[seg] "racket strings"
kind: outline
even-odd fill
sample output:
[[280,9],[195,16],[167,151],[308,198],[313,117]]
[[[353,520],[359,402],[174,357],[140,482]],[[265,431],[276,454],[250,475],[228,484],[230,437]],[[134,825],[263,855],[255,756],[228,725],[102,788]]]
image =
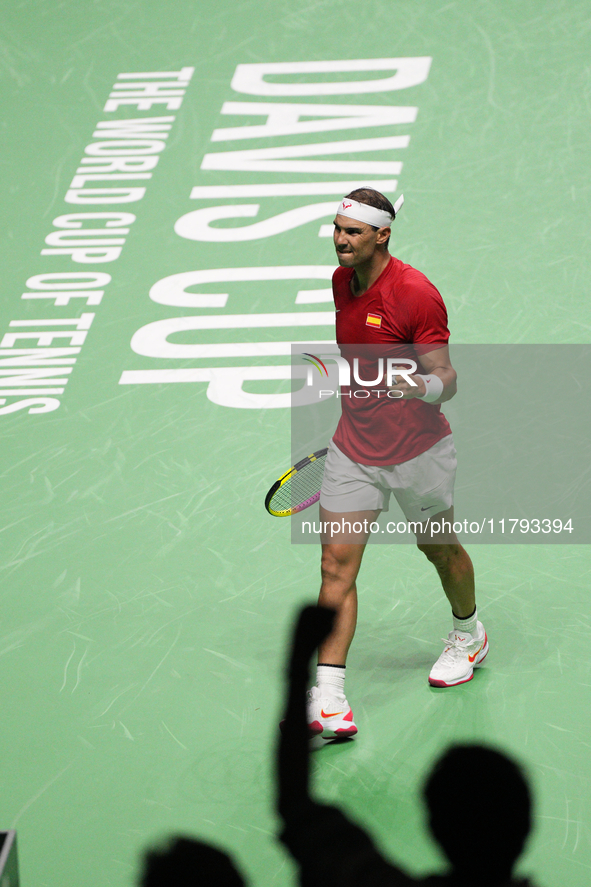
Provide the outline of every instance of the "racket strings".
[[321,488],[324,470],[325,456],[305,465],[283,484],[274,495],[270,504],[274,511],[285,511],[295,509],[313,496],[318,494]]

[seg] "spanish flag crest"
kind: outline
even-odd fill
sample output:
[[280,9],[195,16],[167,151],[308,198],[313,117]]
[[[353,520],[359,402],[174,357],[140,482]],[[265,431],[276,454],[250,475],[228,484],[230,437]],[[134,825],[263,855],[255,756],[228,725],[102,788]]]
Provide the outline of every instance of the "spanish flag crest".
[[374,327],[380,328],[382,323],[382,317],[379,315],[368,313],[366,320],[366,325]]

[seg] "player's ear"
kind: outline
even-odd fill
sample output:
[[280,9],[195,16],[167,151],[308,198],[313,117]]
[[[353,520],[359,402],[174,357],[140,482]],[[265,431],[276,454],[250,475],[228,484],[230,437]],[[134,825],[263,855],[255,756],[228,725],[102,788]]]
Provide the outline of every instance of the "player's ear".
[[379,229],[377,233],[377,243],[380,245],[387,244],[390,238],[391,232],[391,227],[385,227]]

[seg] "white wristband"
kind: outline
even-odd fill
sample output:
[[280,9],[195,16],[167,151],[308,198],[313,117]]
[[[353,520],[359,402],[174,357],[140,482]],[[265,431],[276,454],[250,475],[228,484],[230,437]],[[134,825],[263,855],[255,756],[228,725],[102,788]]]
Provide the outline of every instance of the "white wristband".
[[443,391],[444,385],[440,377],[434,374],[428,375],[424,375],[418,374],[425,384],[426,391],[425,395],[421,398],[424,402],[431,403],[438,401]]

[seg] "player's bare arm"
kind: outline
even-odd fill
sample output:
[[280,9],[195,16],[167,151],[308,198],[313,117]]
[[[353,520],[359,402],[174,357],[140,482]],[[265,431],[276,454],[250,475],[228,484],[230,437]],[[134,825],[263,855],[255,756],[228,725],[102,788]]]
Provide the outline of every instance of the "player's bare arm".
[[[433,375],[438,377],[443,384],[443,390],[437,400],[430,402],[443,403],[451,399],[457,393],[457,374],[451,364],[448,345],[432,351],[419,356],[419,360],[427,376]],[[409,377],[415,382],[415,386],[411,386],[408,381],[401,379],[396,385],[391,386],[391,390],[397,390],[403,392],[403,399],[410,399],[416,397],[424,397],[426,393],[425,381],[419,373]]]

